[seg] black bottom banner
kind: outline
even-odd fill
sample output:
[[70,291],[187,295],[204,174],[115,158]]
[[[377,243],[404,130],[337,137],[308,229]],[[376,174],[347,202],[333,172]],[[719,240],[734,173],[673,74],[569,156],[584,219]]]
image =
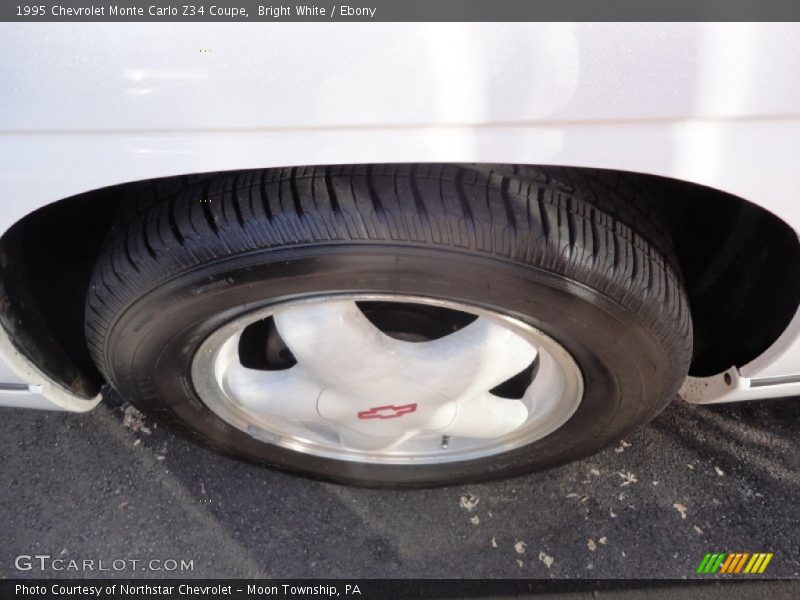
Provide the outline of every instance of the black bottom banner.
[[163,580],[64,579],[60,580],[7,580],[0,580],[0,599],[59,599],[144,600],[170,598],[202,599],[211,598],[228,598],[235,600],[349,598],[360,600],[384,599],[401,600],[407,599],[500,598],[550,597],[562,600],[573,599],[617,598],[636,599],[704,598],[747,599],[766,594],[773,600],[800,597],[800,580],[640,580],[417,580],[413,579],[391,580]]

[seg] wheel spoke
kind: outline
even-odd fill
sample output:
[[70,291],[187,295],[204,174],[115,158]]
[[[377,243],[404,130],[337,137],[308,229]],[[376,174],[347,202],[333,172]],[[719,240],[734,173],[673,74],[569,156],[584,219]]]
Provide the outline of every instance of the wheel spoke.
[[360,382],[368,382],[391,376],[397,369],[395,356],[397,341],[385,335],[370,323],[353,301],[341,300],[290,306],[276,311],[274,315],[275,324],[283,340],[301,365],[321,381],[328,385],[346,384],[351,385]]
[[500,398],[489,393],[485,393],[459,403],[457,413],[453,421],[446,427],[437,432],[444,435],[455,436],[461,436],[486,439],[498,437],[509,433],[524,423],[528,417],[528,411],[523,402],[518,400]]
[[421,344],[410,344],[404,349],[413,360],[408,363],[406,376],[454,400],[467,400],[490,389],[512,377],[530,365],[536,357],[537,350],[530,342],[514,332],[487,318],[480,318],[468,326],[444,338]]
[[249,412],[267,417],[273,415],[288,420],[298,421],[320,419],[316,408],[317,399],[320,393],[320,387],[299,368],[295,367],[289,370],[272,372],[249,369],[235,363],[227,370],[223,383],[223,389],[234,396]]

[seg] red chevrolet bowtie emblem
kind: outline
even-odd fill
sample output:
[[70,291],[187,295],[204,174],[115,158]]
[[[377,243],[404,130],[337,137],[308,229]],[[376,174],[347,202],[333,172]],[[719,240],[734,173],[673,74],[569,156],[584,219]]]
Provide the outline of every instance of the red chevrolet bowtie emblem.
[[374,407],[367,410],[358,412],[358,419],[386,419],[397,418],[413,412],[417,409],[417,403],[411,403],[413,404],[401,405],[402,406],[389,405]]

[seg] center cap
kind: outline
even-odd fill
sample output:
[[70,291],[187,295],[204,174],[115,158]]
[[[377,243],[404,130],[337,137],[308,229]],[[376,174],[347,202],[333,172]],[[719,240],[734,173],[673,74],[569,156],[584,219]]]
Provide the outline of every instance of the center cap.
[[386,389],[376,385],[372,391],[363,385],[351,388],[327,388],[320,394],[317,404],[318,413],[324,418],[346,426],[365,435],[380,437],[397,436],[412,430],[434,431],[444,428],[452,422],[456,415],[456,403],[443,395],[413,382],[403,385],[403,394],[387,394]]

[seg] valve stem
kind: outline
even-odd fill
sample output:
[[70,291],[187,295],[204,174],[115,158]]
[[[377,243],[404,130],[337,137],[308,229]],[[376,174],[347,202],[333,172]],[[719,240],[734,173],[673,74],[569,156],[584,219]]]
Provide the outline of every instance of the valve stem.
[[441,445],[441,449],[446,450],[448,449],[449,443],[449,436],[443,436],[442,438]]

